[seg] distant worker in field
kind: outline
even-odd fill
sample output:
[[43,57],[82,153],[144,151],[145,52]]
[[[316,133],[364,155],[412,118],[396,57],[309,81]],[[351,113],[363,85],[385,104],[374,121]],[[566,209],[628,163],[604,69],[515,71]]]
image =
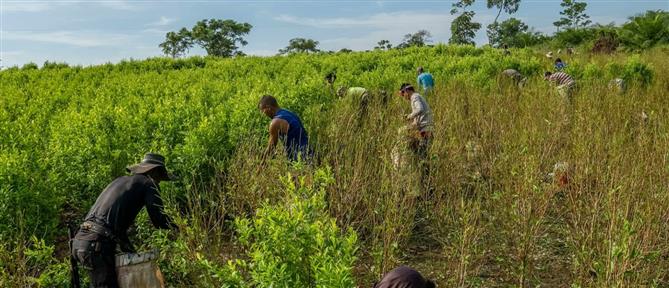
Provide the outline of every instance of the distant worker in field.
[[561,60],[563,59],[559,58],[556,58],[554,65],[555,70],[558,71],[562,71],[566,67],[566,63]]
[[503,55],[507,56],[511,55],[511,51],[510,53],[509,48],[507,44],[505,44],[501,47],[503,47]]
[[328,87],[331,93],[331,94],[335,94],[334,88],[334,84],[336,80],[337,77],[335,72],[329,72],[325,77],[326,84]]
[[432,74],[425,72],[423,67],[419,67],[417,70],[417,81],[419,88],[423,89],[424,94],[429,94],[434,88],[434,80]]
[[622,93],[626,92],[627,88],[627,86],[625,80],[621,78],[616,78],[612,80],[611,80],[608,85],[609,89],[614,90],[618,93],[622,94]]
[[352,102],[353,104],[358,106],[356,111],[356,115],[358,119],[360,119],[366,116],[370,99],[370,95],[369,91],[365,88],[359,87],[350,87],[350,88],[342,86],[338,89],[336,94],[340,98],[346,99]]
[[406,120],[410,122],[408,132],[411,136],[409,146],[415,156],[421,171],[421,182],[426,188],[430,188],[428,183],[430,170],[430,166],[428,161],[429,149],[432,140],[433,118],[432,112],[424,97],[417,93],[412,85],[408,83],[403,83],[400,88],[400,96],[410,102],[412,112],[406,116]]
[[556,84],[559,95],[570,100],[572,96],[574,88],[576,83],[571,76],[564,72],[559,72],[553,73],[548,71],[544,73],[544,79],[548,81]]
[[409,267],[405,266],[401,266],[394,269],[385,274],[381,281],[374,284],[373,288],[432,288],[437,287],[433,281],[426,279],[417,271]]
[[290,161],[309,160],[311,156],[311,152],[308,143],[308,135],[300,119],[297,115],[290,111],[280,108],[276,99],[270,95],[265,95],[260,99],[258,108],[263,114],[272,119],[269,126],[269,143],[263,155],[264,160],[272,154],[279,140],[283,142],[286,153]]
[[137,215],[144,206],[154,226],[163,229],[167,229],[175,227],[163,211],[163,204],[160,194],[159,182],[174,180],[174,176],[168,173],[165,164],[165,158],[158,154],[147,153],[139,164],[126,168],[133,175],[118,177],[104,189],[88,213],[71,243],[71,252],[74,258],[88,271],[92,287],[118,287],[117,276],[115,268],[115,257],[117,245],[123,253],[136,252],[127,235],[127,230],[134,222]]
[[527,79],[518,71],[514,69],[507,69],[502,72],[502,76],[503,76],[512,81],[515,86],[521,87],[523,86]]
[[400,95],[411,103],[412,112],[406,116],[406,120],[410,121],[410,126],[415,132],[417,142],[412,147],[415,152],[422,158],[427,158],[427,150],[432,138],[433,116],[432,112],[424,97],[417,93],[412,85],[408,83],[403,83],[400,88]]

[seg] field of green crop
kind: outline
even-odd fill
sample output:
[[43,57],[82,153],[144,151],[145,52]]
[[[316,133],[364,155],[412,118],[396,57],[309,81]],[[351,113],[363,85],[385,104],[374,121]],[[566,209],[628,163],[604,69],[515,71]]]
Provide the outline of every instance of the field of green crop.
[[[179,231],[156,231],[143,213],[131,235],[143,250],[158,248],[162,250],[160,264],[170,286],[183,287],[368,287],[385,272],[403,263],[414,267],[443,287],[669,287],[669,48],[661,47],[638,54],[562,56],[579,86],[571,102],[563,100],[541,76],[553,62],[532,49],[513,50],[510,57],[495,49],[439,45],[399,50],[276,57],[153,59],[81,68],[54,65],[40,69],[11,69],[0,71],[0,287],[68,286],[67,223],[79,223],[102,189],[150,150],[167,156],[167,165],[181,180],[161,185],[167,211],[178,221]],[[404,147],[398,133],[410,106],[395,93],[402,82],[415,82],[415,67],[423,66],[435,76],[437,87],[427,98],[435,117],[434,141],[430,152],[432,195],[421,188],[419,170],[411,164],[395,168],[390,155]],[[268,119],[257,110],[257,102],[264,93],[276,96],[280,105],[301,115],[321,162],[315,166],[288,163],[279,155],[262,166],[260,156],[266,142]],[[322,78],[336,70],[337,85],[362,86],[374,91],[368,117],[359,122],[355,117],[356,102],[333,96]],[[522,91],[506,84],[497,74],[507,68],[515,68],[530,78]],[[568,185],[560,185],[549,174],[559,162],[567,163]],[[623,94],[608,87],[609,80],[624,77],[630,87]],[[382,89],[390,97],[383,102]]]

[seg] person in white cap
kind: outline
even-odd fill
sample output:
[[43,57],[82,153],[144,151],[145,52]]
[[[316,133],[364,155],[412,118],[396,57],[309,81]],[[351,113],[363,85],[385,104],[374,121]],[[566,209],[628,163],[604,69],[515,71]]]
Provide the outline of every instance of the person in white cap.
[[421,169],[421,182],[426,186],[429,178],[429,160],[428,162],[429,148],[432,140],[433,120],[433,115],[429,106],[424,97],[417,93],[412,85],[408,83],[403,83],[400,88],[400,96],[411,103],[412,112],[405,117],[410,122],[409,126],[410,128],[408,132],[412,135],[410,143],[410,147],[417,159]]

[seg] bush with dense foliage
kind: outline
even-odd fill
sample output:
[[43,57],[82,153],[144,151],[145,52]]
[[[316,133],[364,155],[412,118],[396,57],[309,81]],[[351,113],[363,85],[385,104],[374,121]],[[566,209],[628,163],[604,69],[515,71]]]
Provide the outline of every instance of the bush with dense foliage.
[[[590,55],[586,53],[563,57],[579,87],[568,107],[540,74],[554,63],[530,49],[511,49],[511,56],[492,48],[440,46],[367,52],[226,59],[196,57],[178,60],[160,58],[88,67],[62,67],[10,69],[0,73],[0,222],[0,286],[60,285],[64,279],[66,223],[78,223],[103,188],[149,150],[167,155],[167,164],[181,180],[161,185],[167,209],[180,226],[179,232],[154,231],[143,213],[133,234],[134,241],[143,249],[159,248],[164,252],[159,260],[171,287],[263,285],[280,261],[258,264],[259,259],[283,259],[299,263],[294,244],[272,248],[261,246],[285,243],[271,234],[288,235],[309,248],[297,273],[311,277],[306,284],[319,285],[318,279],[365,286],[399,264],[410,264],[443,286],[666,286],[669,266],[662,258],[669,250],[669,224],[663,220],[669,205],[668,120],[666,87],[669,64],[666,49],[656,49],[636,55]],[[416,66],[423,66],[435,76],[436,88],[427,98],[435,117],[434,141],[430,153],[430,194],[422,189],[420,171],[412,164],[396,167],[391,156],[406,149],[399,132],[410,105],[393,94],[402,82],[414,81]],[[280,156],[261,165],[260,154],[266,142],[268,119],[257,110],[257,100],[264,94],[276,95],[281,105],[300,114],[319,157],[317,167],[287,164]],[[322,78],[331,71],[337,71],[337,85],[368,87],[371,93],[367,118],[356,118],[355,101],[334,97]],[[514,67],[529,78],[522,89],[501,89],[496,80],[501,70]],[[547,175],[556,167],[569,166],[568,185],[553,183]],[[329,166],[332,174],[327,187],[318,186],[312,171]],[[621,77],[630,82],[626,93],[612,93],[607,84],[611,79]],[[271,219],[282,219],[286,226],[266,222]],[[347,267],[357,258],[352,273]],[[296,189],[283,189],[293,181]],[[281,180],[289,171],[294,178]]]
[[624,24],[620,29],[619,36],[623,46],[628,50],[639,51],[653,47],[657,45],[669,44],[669,12],[665,11],[647,11],[646,13],[639,15],[630,18],[630,21]]

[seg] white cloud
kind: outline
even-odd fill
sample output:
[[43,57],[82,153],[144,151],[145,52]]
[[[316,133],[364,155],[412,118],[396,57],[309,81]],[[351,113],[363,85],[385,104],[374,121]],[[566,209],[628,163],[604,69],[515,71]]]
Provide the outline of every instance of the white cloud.
[[392,13],[386,13],[376,14],[369,17],[351,18],[301,18],[288,15],[279,15],[278,17],[274,17],[274,20],[287,23],[318,28],[353,28],[357,27],[378,28],[389,27],[386,25],[394,25],[400,20],[400,22],[406,22],[396,17],[403,15],[407,15],[403,12],[396,12]]
[[14,65],[9,65],[12,63],[16,63],[16,61],[15,60],[19,58],[25,54],[25,52],[23,51],[0,51],[0,68],[7,68]]
[[616,17],[614,16],[603,15],[599,16],[591,16],[590,20],[591,20],[593,24],[598,23],[604,25],[611,24],[609,23],[621,24],[625,23],[627,20],[627,18],[623,16]]
[[[447,12],[426,12],[403,11],[399,12],[381,13],[363,17],[347,18],[343,17],[333,18],[303,18],[286,15],[280,15],[274,18],[277,21],[321,29],[335,29],[368,30],[369,32],[361,36],[324,39],[315,39],[320,41],[323,50],[337,50],[344,48],[355,50],[365,50],[372,49],[378,41],[384,39],[389,40],[396,45],[402,40],[403,35],[424,29],[430,32],[434,42],[446,42],[450,37],[450,24],[457,15],[452,15]],[[477,14],[474,20],[483,23],[490,22],[494,16],[486,14]]]
[[120,0],[116,1],[117,0],[111,1],[112,0],[108,1],[100,1],[96,2],[103,6],[106,7],[117,10],[137,10],[139,7],[132,4],[128,1],[124,1]]
[[0,5],[0,9],[2,13],[9,12],[39,12],[44,11],[49,9],[49,4],[44,2],[7,2],[3,1]]
[[1,36],[4,40],[14,40],[38,42],[61,44],[80,47],[87,47],[122,46],[127,44],[133,37],[125,34],[104,33],[93,31],[61,31],[45,32],[23,31],[2,31]]
[[12,62],[13,59],[17,58],[26,54],[24,51],[0,51],[0,66],[5,66],[1,64],[5,63]]
[[[8,57],[13,57],[21,55],[23,55],[26,53],[23,51],[1,51],[0,54],[3,58]],[[2,59],[1,57],[0,59]]]
[[171,31],[169,30],[167,30],[155,28],[146,28],[148,29],[144,29],[140,32],[144,33],[153,34],[159,34],[164,35]]
[[162,15],[158,21],[147,24],[147,26],[166,26],[176,21],[176,19],[174,18],[170,18],[163,16]]
[[261,49],[257,50],[254,50],[244,51],[247,55],[258,56],[273,56],[277,54],[278,54],[278,50],[266,50]]
[[129,1],[121,0],[101,0],[88,2],[84,0],[64,0],[42,1],[27,1],[23,2],[15,0],[9,0],[7,1],[3,0],[0,5],[2,13],[9,12],[41,12],[46,11],[58,6],[58,7],[76,5],[85,4],[89,4],[89,3],[116,10],[138,10],[139,6],[133,4]]

